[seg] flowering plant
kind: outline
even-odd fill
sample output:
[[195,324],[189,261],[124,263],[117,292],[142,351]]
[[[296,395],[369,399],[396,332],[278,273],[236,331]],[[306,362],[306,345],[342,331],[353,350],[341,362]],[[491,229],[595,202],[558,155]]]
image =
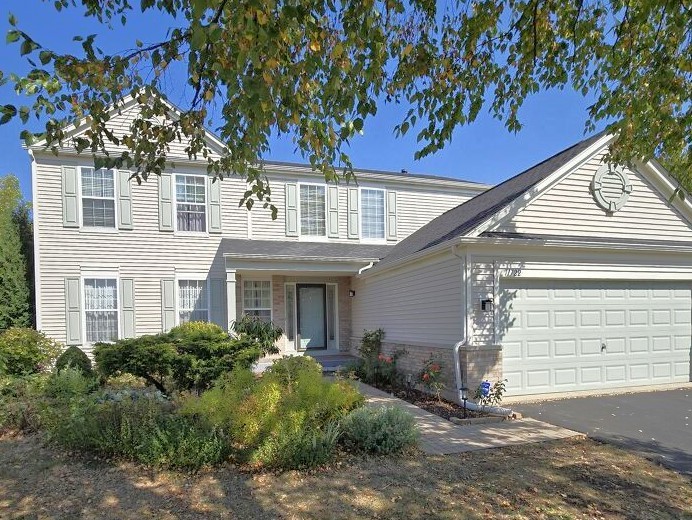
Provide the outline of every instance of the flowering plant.
[[431,353],[429,358],[425,361],[422,369],[419,375],[419,381],[426,390],[436,395],[438,399],[438,401],[441,400],[441,390],[446,387],[442,381],[442,363],[436,360],[433,354]]

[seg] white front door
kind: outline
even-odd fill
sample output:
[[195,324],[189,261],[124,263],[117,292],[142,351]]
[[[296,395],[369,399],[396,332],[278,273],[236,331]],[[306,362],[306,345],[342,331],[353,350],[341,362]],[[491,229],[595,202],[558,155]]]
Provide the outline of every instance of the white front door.
[[501,301],[507,302],[501,310],[499,340],[503,348],[503,370],[509,395],[517,395],[602,389],[690,381],[690,355],[692,347],[692,290],[682,282],[537,280],[507,279],[501,281]]

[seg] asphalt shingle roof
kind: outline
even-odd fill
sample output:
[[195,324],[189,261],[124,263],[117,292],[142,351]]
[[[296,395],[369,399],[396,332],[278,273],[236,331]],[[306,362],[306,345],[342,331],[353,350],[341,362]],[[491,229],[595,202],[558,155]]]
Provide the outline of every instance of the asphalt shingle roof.
[[605,132],[601,132],[578,143],[558,153],[525,171],[501,183],[437,217],[394,246],[390,253],[379,262],[371,271],[377,270],[394,262],[454,238],[461,237],[567,163],[605,135]]
[[249,258],[258,257],[268,257],[280,259],[295,259],[345,261],[359,261],[368,262],[377,260],[385,256],[391,251],[393,246],[364,244],[353,244],[318,242],[281,241],[235,239],[223,238],[221,244],[221,250],[224,255]]

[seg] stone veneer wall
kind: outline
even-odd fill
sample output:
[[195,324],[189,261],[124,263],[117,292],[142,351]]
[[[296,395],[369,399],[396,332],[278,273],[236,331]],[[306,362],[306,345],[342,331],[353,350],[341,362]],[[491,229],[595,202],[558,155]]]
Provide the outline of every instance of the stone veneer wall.
[[[382,348],[382,354],[391,355],[398,351],[405,350],[406,354],[399,357],[397,363],[398,369],[404,374],[411,374],[415,381],[425,362],[431,355],[442,364],[442,379],[446,386],[443,396],[449,399],[457,400],[457,392],[455,379],[454,352],[453,347],[440,347],[413,345],[383,341]],[[461,348],[460,355],[462,378],[469,389],[469,398],[473,399],[475,391],[482,381],[487,379],[494,383],[502,378],[502,352],[500,346],[474,346]],[[357,356],[361,338],[353,337],[351,341],[351,353]]]

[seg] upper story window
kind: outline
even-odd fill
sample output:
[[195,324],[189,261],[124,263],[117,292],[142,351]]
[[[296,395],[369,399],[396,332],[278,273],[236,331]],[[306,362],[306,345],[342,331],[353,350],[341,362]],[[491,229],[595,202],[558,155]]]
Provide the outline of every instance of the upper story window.
[[117,278],[84,278],[84,306],[86,337],[88,343],[116,341],[118,338],[118,324],[119,320],[118,311],[118,301]]
[[364,239],[381,240],[385,240],[385,191],[380,189],[367,189],[365,188],[361,190],[361,237]]
[[82,223],[84,227],[116,228],[115,202],[115,176],[113,170],[100,169],[96,170],[91,167],[81,167],[81,176],[82,214]]
[[178,280],[178,313],[179,323],[183,323],[191,321],[209,321],[209,308],[208,301],[207,284],[206,280]]
[[188,175],[183,175],[177,174],[175,178],[176,210],[177,231],[206,232],[206,180],[204,176]]
[[246,315],[258,317],[264,321],[271,321],[272,317],[272,304],[271,281],[258,281],[246,280],[243,284],[243,308]]
[[305,184],[300,184],[300,225],[301,235],[308,236],[326,236],[326,217],[325,219],[326,207],[325,186]]

